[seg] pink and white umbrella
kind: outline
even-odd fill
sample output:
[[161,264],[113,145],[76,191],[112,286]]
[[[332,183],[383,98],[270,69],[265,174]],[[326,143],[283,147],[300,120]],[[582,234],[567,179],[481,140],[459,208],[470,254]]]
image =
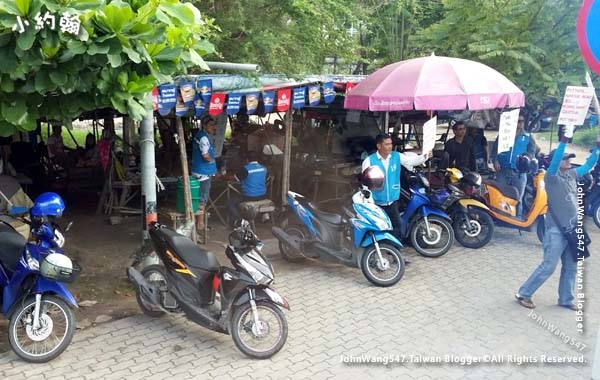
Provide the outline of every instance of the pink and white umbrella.
[[388,65],[378,70],[363,80],[346,95],[344,106],[347,109],[378,111],[430,110],[477,110],[501,108],[514,108],[524,106],[524,93],[501,73],[481,63],[469,60],[431,55],[427,57],[406,60]]

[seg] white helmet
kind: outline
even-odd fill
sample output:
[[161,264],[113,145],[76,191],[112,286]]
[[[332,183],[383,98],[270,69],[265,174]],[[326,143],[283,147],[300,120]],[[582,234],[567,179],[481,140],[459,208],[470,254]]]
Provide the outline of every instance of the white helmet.
[[73,271],[73,265],[71,259],[63,254],[51,253],[41,262],[40,272],[43,277],[59,281],[64,281],[69,280]]

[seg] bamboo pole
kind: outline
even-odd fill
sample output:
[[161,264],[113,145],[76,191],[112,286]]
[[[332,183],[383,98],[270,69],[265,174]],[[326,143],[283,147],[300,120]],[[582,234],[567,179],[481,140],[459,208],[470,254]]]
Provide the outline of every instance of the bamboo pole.
[[182,168],[183,183],[184,189],[184,195],[185,215],[186,225],[190,222],[192,227],[191,238],[196,243],[196,233],[194,213],[192,209],[192,205],[187,157],[185,140],[185,136],[181,119],[178,115],[176,121],[177,131],[179,138],[180,159]]

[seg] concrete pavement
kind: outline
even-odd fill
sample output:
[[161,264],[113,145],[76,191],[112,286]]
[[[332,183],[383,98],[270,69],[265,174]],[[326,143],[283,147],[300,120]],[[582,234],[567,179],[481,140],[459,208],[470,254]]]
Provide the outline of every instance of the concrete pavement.
[[[584,282],[585,306],[583,334],[578,332],[575,312],[556,306],[558,272],[536,293],[534,300],[538,306],[533,312],[518,305],[512,295],[540,261],[541,247],[533,233],[524,233],[497,227],[494,239],[482,250],[467,250],[456,244],[450,252],[438,259],[421,258],[410,247],[404,250],[412,259],[403,279],[393,288],[378,288],[371,285],[358,270],[339,265],[310,262],[292,265],[280,260],[274,240],[267,241],[265,252],[272,258],[277,274],[275,287],[289,300],[292,310],[285,312],[289,323],[288,341],[280,353],[266,361],[249,360],[238,351],[229,336],[213,332],[187,321],[182,316],[168,316],[156,319],[138,315],[76,332],[73,343],[60,357],[47,364],[35,365],[22,362],[11,352],[0,354],[0,379],[38,379],[205,379],[401,379],[589,379],[599,321],[600,272],[596,258],[585,262]],[[598,255],[600,232],[591,224],[594,256]],[[568,360],[583,360],[583,363],[563,363]]]

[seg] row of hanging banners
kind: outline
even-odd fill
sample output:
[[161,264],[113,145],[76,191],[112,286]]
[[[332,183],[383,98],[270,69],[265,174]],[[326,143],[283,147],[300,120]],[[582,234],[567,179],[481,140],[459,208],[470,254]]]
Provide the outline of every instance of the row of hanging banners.
[[[212,79],[201,79],[195,82],[181,82],[177,84],[163,84],[153,90],[154,110],[164,116],[169,114],[174,108],[176,116],[202,116],[206,111],[213,116],[220,115],[224,110],[228,115],[239,114],[244,97],[246,112],[249,116],[257,111],[261,96],[264,106],[264,113],[279,112],[285,112],[291,107],[299,110],[307,105],[316,106],[323,100],[327,105],[335,100],[334,82],[327,82],[320,84],[314,84],[293,88],[283,88],[278,90],[244,93],[232,93],[212,92]],[[346,93],[356,84],[348,82],[346,86]]]

